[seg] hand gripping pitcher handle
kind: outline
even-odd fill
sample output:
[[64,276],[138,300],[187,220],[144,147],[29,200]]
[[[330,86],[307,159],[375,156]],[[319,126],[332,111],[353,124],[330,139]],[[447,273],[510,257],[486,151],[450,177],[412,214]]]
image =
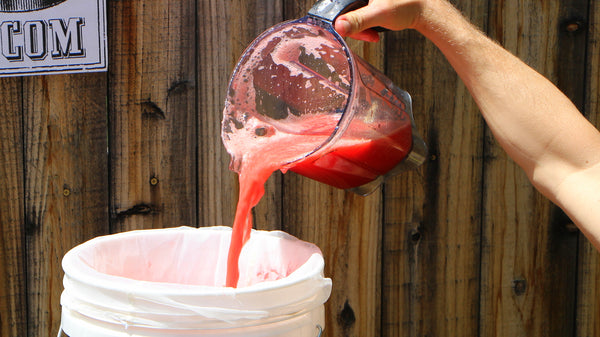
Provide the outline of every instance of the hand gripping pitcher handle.
[[[323,20],[328,21],[333,24],[333,23],[338,16],[347,12],[366,6],[368,3],[368,1],[360,0],[318,0],[309,11],[308,14],[319,19]],[[373,29],[379,32],[387,31],[387,29],[380,27],[373,27]]]

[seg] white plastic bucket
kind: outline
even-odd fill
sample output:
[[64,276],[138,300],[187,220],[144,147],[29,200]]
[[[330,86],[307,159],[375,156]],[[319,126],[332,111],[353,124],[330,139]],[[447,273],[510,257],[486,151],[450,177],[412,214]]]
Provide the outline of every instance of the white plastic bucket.
[[72,249],[63,257],[64,289],[61,298],[62,311],[60,336],[78,337],[187,336],[253,336],[310,337],[319,336],[324,326],[324,304],[331,292],[331,280],[323,276],[324,261],[320,251],[315,245],[297,239],[280,231],[253,231],[250,239],[243,249],[240,259],[240,280],[237,288],[224,287],[227,256],[231,231],[231,227],[210,227],[200,228],[181,227],[177,228],[133,231],[95,238]]

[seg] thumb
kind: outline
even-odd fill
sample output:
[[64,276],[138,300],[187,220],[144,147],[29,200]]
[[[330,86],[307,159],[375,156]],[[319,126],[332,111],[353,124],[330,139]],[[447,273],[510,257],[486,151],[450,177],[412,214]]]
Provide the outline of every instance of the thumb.
[[369,28],[377,25],[373,22],[376,17],[375,11],[368,5],[344,14],[338,17],[335,22],[334,27],[339,34],[343,36],[348,36],[353,35]]

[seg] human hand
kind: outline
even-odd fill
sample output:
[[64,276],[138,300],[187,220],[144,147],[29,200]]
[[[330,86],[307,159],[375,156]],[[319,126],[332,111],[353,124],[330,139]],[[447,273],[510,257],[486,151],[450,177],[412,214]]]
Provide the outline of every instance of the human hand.
[[334,27],[339,34],[344,37],[349,37],[369,42],[377,42],[379,39],[378,33],[374,30],[369,28],[378,26],[392,30],[401,30],[409,28],[415,28],[423,11],[425,0],[370,0],[368,5],[353,11],[341,15],[335,20]]

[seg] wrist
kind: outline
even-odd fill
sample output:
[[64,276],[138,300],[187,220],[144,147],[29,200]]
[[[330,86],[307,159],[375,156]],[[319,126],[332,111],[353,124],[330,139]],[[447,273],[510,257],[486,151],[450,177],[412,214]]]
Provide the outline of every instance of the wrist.
[[489,49],[490,41],[480,30],[469,22],[458,9],[446,0],[423,0],[423,9],[421,14],[415,24],[414,29],[418,31],[436,45],[456,70],[460,73],[470,67],[467,63],[471,63],[476,55],[478,58],[482,49]]

